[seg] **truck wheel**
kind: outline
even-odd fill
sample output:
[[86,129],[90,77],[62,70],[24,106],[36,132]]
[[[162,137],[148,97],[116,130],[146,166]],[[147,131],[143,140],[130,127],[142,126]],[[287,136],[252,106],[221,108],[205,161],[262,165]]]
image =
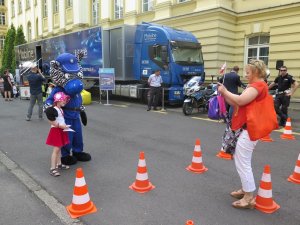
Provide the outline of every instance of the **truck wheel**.
[[191,115],[193,110],[193,107],[191,102],[184,102],[183,107],[183,113],[186,115]]

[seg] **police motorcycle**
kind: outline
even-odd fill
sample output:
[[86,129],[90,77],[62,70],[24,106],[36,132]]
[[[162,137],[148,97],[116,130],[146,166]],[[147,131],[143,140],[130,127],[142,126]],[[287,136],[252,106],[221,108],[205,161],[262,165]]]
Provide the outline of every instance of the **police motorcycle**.
[[208,110],[209,99],[213,96],[216,95],[217,85],[215,84],[211,84],[206,87],[207,86],[204,86],[200,76],[194,76],[188,81],[184,84],[183,88],[184,94],[183,113],[186,115],[191,115],[194,109],[200,110],[200,107],[203,111],[204,112]]

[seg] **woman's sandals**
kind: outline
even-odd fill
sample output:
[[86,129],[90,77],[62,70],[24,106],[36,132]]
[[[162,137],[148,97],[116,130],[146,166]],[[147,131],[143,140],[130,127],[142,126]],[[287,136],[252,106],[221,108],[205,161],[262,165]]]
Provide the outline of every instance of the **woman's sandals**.
[[234,191],[230,193],[231,196],[238,199],[242,199],[244,197],[245,193],[242,189],[240,189],[235,191]]
[[50,169],[50,173],[49,171],[50,175],[51,175],[55,177],[60,176],[60,174],[56,168],[54,169]]
[[59,169],[64,170],[68,170],[70,167],[66,165],[62,164],[58,164],[56,168]]
[[255,207],[256,201],[255,203],[255,198],[252,198],[247,200],[244,198],[241,199],[232,203],[232,206],[236,208],[245,209],[253,209]]

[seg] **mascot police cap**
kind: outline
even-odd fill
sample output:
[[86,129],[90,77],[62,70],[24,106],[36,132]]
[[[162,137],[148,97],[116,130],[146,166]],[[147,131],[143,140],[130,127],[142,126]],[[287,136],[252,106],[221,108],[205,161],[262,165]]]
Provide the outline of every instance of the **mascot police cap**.
[[70,73],[76,73],[80,71],[80,69],[78,65],[78,61],[75,55],[68,53],[64,53],[60,55],[56,58],[56,60],[62,68],[63,72]]

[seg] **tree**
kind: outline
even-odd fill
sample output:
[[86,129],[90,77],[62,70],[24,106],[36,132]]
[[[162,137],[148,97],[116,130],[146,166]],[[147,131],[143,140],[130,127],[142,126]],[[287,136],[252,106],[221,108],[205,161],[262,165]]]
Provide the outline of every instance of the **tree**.
[[21,26],[23,25],[19,26],[17,30],[14,44],[15,46],[19,45],[24,44],[26,43],[25,36],[23,32],[23,27]]
[[[15,38],[14,42],[14,46],[15,46],[19,45],[24,44],[26,43],[25,36],[23,32],[23,28],[22,25],[18,27]],[[12,69],[15,69],[16,67],[15,51],[12,52],[14,52],[12,64]]]
[[14,25],[12,24],[10,29],[8,31],[5,39],[4,46],[2,61],[2,64],[1,73],[3,73],[4,69],[15,69],[15,57],[14,44],[15,40],[16,32]]

